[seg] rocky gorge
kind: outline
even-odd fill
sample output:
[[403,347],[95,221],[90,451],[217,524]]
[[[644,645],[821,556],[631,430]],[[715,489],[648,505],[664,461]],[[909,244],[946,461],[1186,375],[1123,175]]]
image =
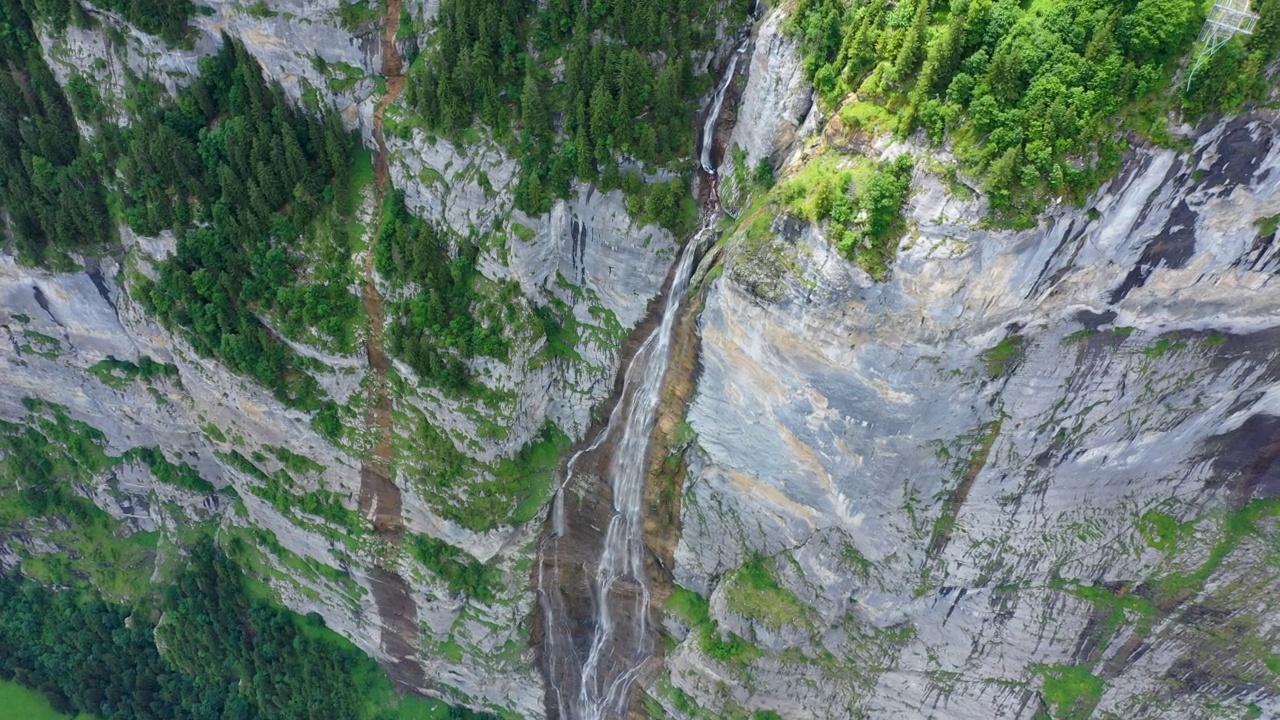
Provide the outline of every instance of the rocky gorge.
[[[744,55],[732,27],[700,64],[713,78],[737,62],[722,122],[711,124],[719,201],[727,212],[693,275],[647,456],[644,538],[659,652],[638,678],[625,716],[788,718],[1268,717],[1280,714],[1280,507],[1274,499],[1280,478],[1280,290],[1276,287],[1280,116],[1267,108],[1182,129],[1174,148],[1137,141],[1116,174],[1081,205],[1054,204],[1025,230],[992,226],[985,198],[952,171],[948,148],[848,127],[817,104],[783,2],[754,21]],[[323,97],[386,163],[386,179],[413,212],[464,235],[479,227],[492,236],[476,262],[486,288],[514,287],[521,318],[552,308],[574,332],[567,350],[550,351],[551,339],[511,332],[509,360],[473,360],[489,392],[481,401],[423,387],[405,362],[296,342],[330,397],[353,410],[338,443],[313,430],[311,419],[163,328],[130,291],[175,249],[173,237],[122,235],[122,247],[71,272],[36,269],[0,255],[0,420],[32,424],[44,401],[104,433],[107,455],[153,446],[195,468],[216,490],[201,493],[163,483],[144,462],[124,461],[76,488],[119,521],[119,536],[156,532],[163,538],[146,566],[157,573],[182,552],[185,527],[204,523],[248,546],[253,570],[287,608],[314,614],[384,665],[403,688],[517,718],[564,713],[539,663],[538,541],[554,529],[551,500],[567,459],[593,439],[686,238],[630,220],[622,191],[600,192],[587,183],[537,218],[513,209],[515,159],[483,132],[464,141],[433,137],[387,96],[388,54],[411,53],[427,36],[438,3],[404,1],[404,22],[342,21],[337,0],[267,0],[257,12],[242,3],[202,0],[191,47],[172,47],[103,12],[100,27],[42,35],[43,51],[60,82],[90,76],[109,98],[131,72],[177,88],[224,34],[238,39],[295,101]],[[842,255],[820,226],[748,195],[743,177],[766,158],[783,184],[820,163],[906,155],[916,157],[902,240],[889,278],[880,282]],[[497,573],[496,595],[469,597],[403,545],[417,537],[449,545]],[[480,496],[515,463],[543,489],[484,528],[458,520],[447,507]],[[16,568],[64,549],[52,524],[32,521],[0,529],[0,565]],[[326,491],[363,520],[355,529],[254,492],[283,469],[297,496]],[[444,499],[423,480],[435,461],[419,434],[424,423],[450,444],[469,471]],[[353,257],[353,292],[395,299],[401,290],[373,271],[368,244]],[[371,498],[361,479],[372,467],[395,488],[399,508]],[[112,374],[110,361],[172,365],[154,378]],[[594,489],[574,497],[605,522],[613,511]],[[365,236],[376,238],[376,186],[365,188]],[[388,611],[387,575],[405,589]],[[365,417],[389,416],[388,436]]]

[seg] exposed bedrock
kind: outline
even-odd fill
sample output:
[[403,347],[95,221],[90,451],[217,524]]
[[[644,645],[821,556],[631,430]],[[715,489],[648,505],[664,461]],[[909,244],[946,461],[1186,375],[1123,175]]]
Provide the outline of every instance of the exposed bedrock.
[[[1251,534],[1223,546],[1250,501],[1276,495],[1280,404],[1280,301],[1273,225],[1261,221],[1280,212],[1276,115],[1262,113],[1221,124],[1199,138],[1191,154],[1140,148],[1087,208],[1052,210],[1033,231],[979,231],[973,206],[950,199],[939,182],[918,171],[908,234],[888,283],[875,283],[802,221],[775,219],[773,248],[790,268],[773,302],[753,296],[732,278],[752,276],[742,238],[730,242],[725,275],[710,286],[701,320],[702,372],[688,420],[697,435],[675,572],[677,583],[710,597],[711,618],[759,649],[728,661],[713,659],[691,633],[668,661],[672,683],[707,708],[730,701],[795,717],[1031,717],[1042,710],[1040,690],[1071,666],[1101,680],[1095,708],[1124,716],[1197,717],[1205,701],[1246,712],[1249,703],[1276,711],[1275,676],[1263,665],[1277,643],[1274,570],[1250,572],[1274,524],[1265,513]],[[795,600],[788,617],[751,612],[754,589],[737,569],[760,554],[781,589],[773,596]],[[1163,540],[1169,522],[1179,527],[1176,543]],[[1204,622],[1193,607],[1222,614]]]

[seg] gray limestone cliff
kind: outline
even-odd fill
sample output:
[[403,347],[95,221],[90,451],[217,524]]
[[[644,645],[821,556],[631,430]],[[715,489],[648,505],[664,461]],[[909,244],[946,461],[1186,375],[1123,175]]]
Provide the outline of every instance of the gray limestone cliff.
[[[667,627],[680,641],[650,692],[675,716],[771,710],[786,718],[1261,717],[1280,713],[1276,482],[1275,444],[1280,436],[1280,292],[1274,218],[1280,211],[1280,117],[1264,111],[1215,126],[1196,136],[1192,152],[1139,147],[1085,208],[1052,208],[1031,231],[983,230],[981,202],[924,168],[916,171],[907,232],[888,282],[874,282],[805,220],[779,212],[763,234],[744,225],[725,242],[722,274],[712,273],[699,321],[701,370],[686,420],[696,439],[691,448],[674,577],[681,589],[668,605]],[[866,148],[875,157],[909,151],[945,164],[938,151],[881,142]],[[735,137],[789,138],[797,122],[784,112],[777,128],[735,132]],[[782,74],[749,80],[746,97],[761,97],[790,77],[784,61]],[[787,174],[822,152],[830,138],[812,138]],[[748,142],[748,158],[775,152],[777,140]]]
[[[687,414],[686,475],[666,628],[673,641],[645,692],[672,717],[740,717],[767,710],[786,718],[1258,717],[1280,715],[1280,524],[1280,290],[1276,219],[1280,214],[1280,119],[1269,110],[1192,132],[1191,152],[1139,146],[1085,208],[1053,207],[1028,231],[988,229],[982,200],[931,168],[952,163],[944,151],[872,137],[853,143],[869,156],[918,155],[906,233],[888,282],[877,282],[839,254],[818,227],[786,214],[747,217],[711,254],[702,272],[697,383]],[[393,662],[375,603],[375,567],[394,566],[410,586],[427,690],[480,707],[541,718],[545,693],[528,642],[535,521],[477,532],[444,518],[437,501],[418,485],[417,422],[427,421],[472,462],[478,485],[552,424],[579,440],[612,390],[627,332],[642,321],[675,256],[677,237],[630,221],[620,195],[586,188],[537,219],[512,209],[514,160],[484,136],[464,145],[428,136],[390,108],[385,121],[391,180],[412,210],[461,236],[481,234],[479,268],[486,286],[518,285],[520,313],[555,306],[579,328],[573,355],[548,356],[540,340],[513,333],[510,361],[474,361],[497,403],[475,403],[418,388],[411,369],[395,363],[396,474],[406,531],[447,541],[501,571],[503,589],[491,603],[465,597],[407,552],[392,556],[370,529],[267,499],[271,478],[288,477],[293,497],[326,491],[350,514],[358,513],[361,458],[373,440],[354,428],[336,446],[312,430],[309,417],[194,351],[151,319],[129,292],[172,248],[172,238],[126,237],[122,256],[84,259],[84,271],[52,274],[0,260],[0,420],[28,422],[34,398],[63,406],[67,415],[102,431],[110,456],[149,446],[193,467],[215,487],[208,493],[166,484],[142,461],[121,462],[77,488],[120,520],[121,533],[178,535],[202,522],[248,545],[252,568],[295,611],[313,612],[384,664]],[[267,0],[265,13],[231,1],[205,0],[191,48],[173,48],[103,14],[104,27],[41,37],[57,78],[91,77],[118,110],[127,70],[177,89],[226,33],[239,39],[296,101],[336,106],[371,145],[383,51],[380,25],[342,26],[338,0]],[[766,158],[783,178],[832,146],[785,24],[785,4],[759,21],[724,138],[722,198],[733,213],[747,194],[739,179]],[[367,360],[296,342],[331,397],[355,408],[368,402]],[[0,537],[0,566],[59,552],[49,528],[21,526]],[[143,379],[112,375],[111,361],[171,363],[176,372]],[[417,28],[437,10],[431,1],[404,4]]]
[[[497,402],[482,402],[421,390],[411,368],[395,363],[395,482],[401,490],[405,531],[440,539],[499,569],[502,589],[491,603],[466,597],[403,549],[388,560],[387,547],[369,528],[307,513],[297,507],[308,494],[329,493],[349,516],[358,518],[361,460],[373,439],[361,427],[348,427],[337,447],[313,431],[308,414],[289,409],[255,384],[196,354],[182,338],[161,328],[129,293],[141,276],[154,276],[153,264],[173,252],[173,237],[137,238],[123,228],[124,256],[113,259],[85,258],[85,272],[53,273],[30,269],[0,256],[0,420],[35,423],[31,398],[62,406],[68,416],[105,433],[107,455],[122,456],[133,448],[160,447],[172,463],[187,462],[219,490],[205,494],[168,486],[141,462],[125,462],[83,483],[79,490],[121,520],[121,533],[160,532],[175,539],[185,524],[208,522],[251,549],[252,568],[294,611],[319,613],[328,625],[383,662],[394,662],[376,604],[376,568],[389,563],[408,581],[415,609],[409,621],[422,632],[417,661],[425,670],[425,691],[478,707],[540,717],[543,691],[526,638],[533,599],[526,588],[536,524],[494,517],[491,530],[480,533],[442,517],[440,501],[420,487],[419,422],[429,423],[472,464],[470,482],[479,487],[550,424],[577,438],[610,392],[622,342],[657,293],[674,255],[675,241],[664,229],[635,226],[623,208],[621,194],[583,190],[574,202],[560,202],[547,216],[532,218],[511,210],[512,161],[494,142],[458,147],[387,119],[390,177],[413,211],[461,238],[482,227],[486,235],[479,262],[485,292],[513,282],[519,286],[518,312],[553,304],[571,317],[577,330],[573,355],[548,357],[544,340],[513,330],[509,363],[479,358],[472,366]],[[362,25],[344,26],[340,0],[273,0],[255,5],[207,0],[193,18],[195,37],[186,47],[171,46],[91,7],[97,26],[40,35],[47,61],[61,83],[81,75],[97,87],[121,124],[129,122],[122,94],[131,76],[155,79],[172,93],[197,72],[199,59],[218,50],[222,33],[241,41],[293,100],[315,107],[335,107],[370,146],[384,50],[381,13],[371,6]],[[290,340],[293,350],[315,361],[317,381],[336,402],[358,410],[369,403],[369,366],[363,354],[340,355],[323,346]],[[11,527],[0,543],[0,564],[7,566],[67,549],[46,538],[46,527]],[[176,368],[176,374],[142,380],[111,373],[111,365],[149,360]],[[404,26],[425,31],[439,3],[404,2]],[[288,477],[287,502],[267,500],[278,477]],[[371,232],[377,209],[368,191],[361,217]],[[425,37],[397,38],[413,46]],[[286,467],[299,456],[305,469]],[[397,291],[378,278],[383,293]]]

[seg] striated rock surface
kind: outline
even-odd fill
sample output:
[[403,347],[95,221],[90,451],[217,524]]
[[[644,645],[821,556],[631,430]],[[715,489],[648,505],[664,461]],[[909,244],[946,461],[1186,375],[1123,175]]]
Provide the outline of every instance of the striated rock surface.
[[[1208,128],[1188,153],[1140,147],[1086,208],[1054,208],[1031,231],[982,229],[985,208],[922,168],[915,176],[907,234],[888,282],[877,283],[838,254],[818,229],[787,215],[772,219],[765,237],[731,236],[702,298],[697,389],[687,415],[682,529],[671,572],[680,587],[664,623],[674,642],[660,678],[644,689],[674,717],[735,716],[768,709],[785,718],[1271,717],[1280,714],[1276,493],[1280,492],[1280,296],[1275,221],[1280,212],[1280,122],[1270,110]],[[539,219],[511,210],[515,162],[483,135],[461,144],[430,138],[392,107],[385,119],[391,181],[415,212],[480,247],[481,295],[518,285],[515,313],[529,324],[539,307],[575,329],[572,351],[549,352],[543,337],[512,332],[510,361],[475,360],[493,403],[469,402],[420,386],[409,367],[393,363],[396,463],[405,531],[444,540],[500,570],[503,588],[492,603],[465,598],[407,552],[390,558],[358,513],[359,469],[371,438],[355,431],[337,448],[312,431],[309,418],[192,350],[149,318],[128,290],[173,248],[173,238],[125,238],[126,252],[115,259],[85,259],[85,272],[47,274],[0,260],[0,420],[26,422],[29,398],[46,399],[102,432],[110,456],[156,446],[215,486],[207,494],[166,484],[144,462],[125,460],[75,489],[120,520],[120,532],[174,534],[198,522],[243,542],[254,570],[297,612],[313,612],[380,661],[394,663],[375,610],[379,564],[391,564],[409,583],[416,613],[399,624],[420,629],[424,689],[476,706],[541,718],[545,693],[528,649],[534,522],[476,532],[440,517],[439,503],[419,487],[418,420],[436,427],[476,469],[469,483],[482,484],[550,424],[580,439],[612,387],[626,332],[642,321],[675,256],[676,238],[628,220],[620,194],[584,190]],[[339,0],[269,0],[261,5],[205,0],[191,48],[172,48],[101,12],[102,28],[42,35],[43,48],[60,82],[84,74],[119,111],[127,70],[177,89],[225,34],[239,38],[295,99],[339,109],[369,142],[383,52],[378,22],[343,28]],[[820,128],[783,4],[760,21],[719,173],[728,188],[768,158],[780,175],[806,162],[802,141]],[[329,395],[356,408],[368,400],[366,360],[295,342],[295,350],[322,365],[316,377]],[[0,537],[0,567],[61,551],[44,527],[22,526]],[[120,381],[102,376],[100,362],[171,362],[177,375]],[[297,499],[327,491],[352,525],[302,512]],[[944,154],[870,138],[867,153]],[[415,28],[439,9],[435,0],[404,3]],[[268,500],[266,477],[289,477],[289,501]],[[314,463],[290,469],[279,447]]]
[[741,653],[711,650],[692,632],[668,661],[671,687],[706,708],[772,709],[789,718],[879,717],[1020,718],[1095,711],[1101,716],[1192,718],[1213,702],[1225,718],[1280,710],[1271,658],[1279,643],[1275,565],[1257,553],[1276,538],[1274,445],[1280,425],[1280,295],[1273,218],[1280,210],[1276,114],[1267,112],[1221,124],[1199,138],[1192,153],[1140,148],[1086,209],[1053,209],[1033,231],[973,230],[980,218],[918,171],[909,232],[888,283],[875,283],[802,220],[776,219],[770,244],[786,269],[774,301],[762,300],[733,281],[735,265],[753,262],[741,235],[728,245],[728,272],[710,286],[701,318],[702,372],[687,420],[696,434],[675,575],[678,584],[707,596],[717,634],[736,633],[749,647]]
[[[411,209],[455,236],[480,243],[481,298],[495,298],[510,284],[518,285],[508,363],[480,357],[471,368],[486,386],[486,401],[452,397],[420,384],[409,367],[394,362],[394,481],[401,489],[404,531],[443,540],[499,570],[501,590],[490,604],[466,598],[405,550],[392,559],[359,514],[360,467],[372,438],[355,428],[337,448],[312,431],[309,414],[286,408],[260,387],[195,354],[185,342],[157,325],[129,294],[139,275],[155,278],[153,263],[173,252],[173,237],[139,238],[122,229],[126,252],[115,260],[85,259],[89,273],[49,273],[23,268],[0,256],[0,421],[29,422],[24,397],[65,405],[68,416],[105,432],[111,457],[139,447],[160,447],[172,462],[187,462],[221,491],[205,495],[168,487],[136,461],[118,465],[80,489],[134,532],[171,531],[188,522],[210,522],[248,547],[254,571],[296,612],[319,612],[326,623],[388,666],[396,649],[383,646],[376,603],[381,565],[391,561],[409,582],[416,614],[390,635],[420,628],[425,690],[472,706],[541,717],[543,692],[527,642],[533,599],[526,586],[536,528],[494,517],[495,528],[480,533],[441,517],[440,500],[421,488],[419,422],[430,424],[474,465],[459,483],[461,495],[492,480],[500,465],[531,444],[548,424],[579,438],[610,391],[626,331],[641,321],[674,256],[675,238],[657,227],[634,227],[620,194],[587,190],[536,219],[511,210],[514,162],[494,143],[482,140],[466,146],[426,138],[405,119],[386,121],[391,180]],[[254,4],[206,0],[192,21],[197,31],[188,47],[173,47],[108,13],[92,10],[98,27],[40,34],[46,57],[60,83],[82,75],[98,88],[122,125],[129,121],[122,98],[130,75],[157,80],[173,93],[198,71],[199,59],[219,49],[222,33],[239,40],[293,99],[315,107],[334,107],[370,146],[383,60],[381,12],[372,6],[357,26],[344,26],[341,0],[273,0]],[[332,398],[358,412],[368,401],[369,370],[363,355],[337,355],[325,348],[287,340],[294,351],[315,361],[317,381]],[[146,358],[176,366],[176,375],[118,384],[92,369],[108,358],[136,363]],[[22,528],[0,539],[0,564],[59,551],[37,528]],[[549,354],[543,338],[528,331],[540,306],[574,328],[572,348]],[[329,493],[348,526],[296,510],[308,493]],[[439,2],[404,2],[402,28],[425,29]],[[268,501],[267,479],[283,472],[289,478],[288,501]],[[320,469],[289,470],[277,447],[304,458]],[[372,231],[378,210],[368,196],[360,221]],[[419,47],[426,38],[400,34],[396,47]]]
[[[751,59],[747,72],[747,81],[738,104],[738,110],[728,146],[737,146],[745,152],[747,168],[753,168],[762,160],[769,160],[775,167],[784,164],[795,144],[803,134],[801,130],[814,107],[814,94],[804,76],[798,41],[782,31],[788,14],[784,7],[769,9],[754,34]],[[727,154],[719,169],[722,175],[729,175],[732,158]]]

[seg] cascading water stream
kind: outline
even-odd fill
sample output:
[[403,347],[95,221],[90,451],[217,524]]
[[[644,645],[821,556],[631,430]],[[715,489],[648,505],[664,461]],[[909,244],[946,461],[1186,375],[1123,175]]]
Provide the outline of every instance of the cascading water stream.
[[[625,716],[632,686],[654,654],[655,634],[650,625],[650,593],[646,564],[643,503],[650,439],[655,426],[677,322],[688,289],[698,250],[714,233],[718,212],[713,202],[700,231],[682,248],[668,289],[660,322],[638,348],[624,377],[621,395],[605,426],[590,445],[572,456],[553,500],[550,532],[539,548],[538,596],[543,615],[543,659],[550,694],[549,705],[567,720],[600,720]],[[612,502],[606,528],[571,528],[566,519],[566,493],[577,477],[579,461],[604,447],[610,454],[600,470],[611,489]],[[715,95],[703,129],[701,164],[713,176],[711,146],[726,94],[744,47],[735,52]],[[575,529],[588,538],[600,534],[599,559],[592,573],[587,562],[559,545]],[[567,596],[563,574],[583,570],[588,599]],[[592,622],[578,633],[569,604],[587,599]],[[572,557],[573,567],[561,566],[565,557]]]
[[704,171],[712,175],[717,172],[712,160],[712,150],[714,143],[714,134],[728,89],[735,72],[739,57],[746,51],[745,43],[733,54],[726,72],[714,96],[711,110],[708,114],[701,134],[702,144],[700,158],[700,163]]

